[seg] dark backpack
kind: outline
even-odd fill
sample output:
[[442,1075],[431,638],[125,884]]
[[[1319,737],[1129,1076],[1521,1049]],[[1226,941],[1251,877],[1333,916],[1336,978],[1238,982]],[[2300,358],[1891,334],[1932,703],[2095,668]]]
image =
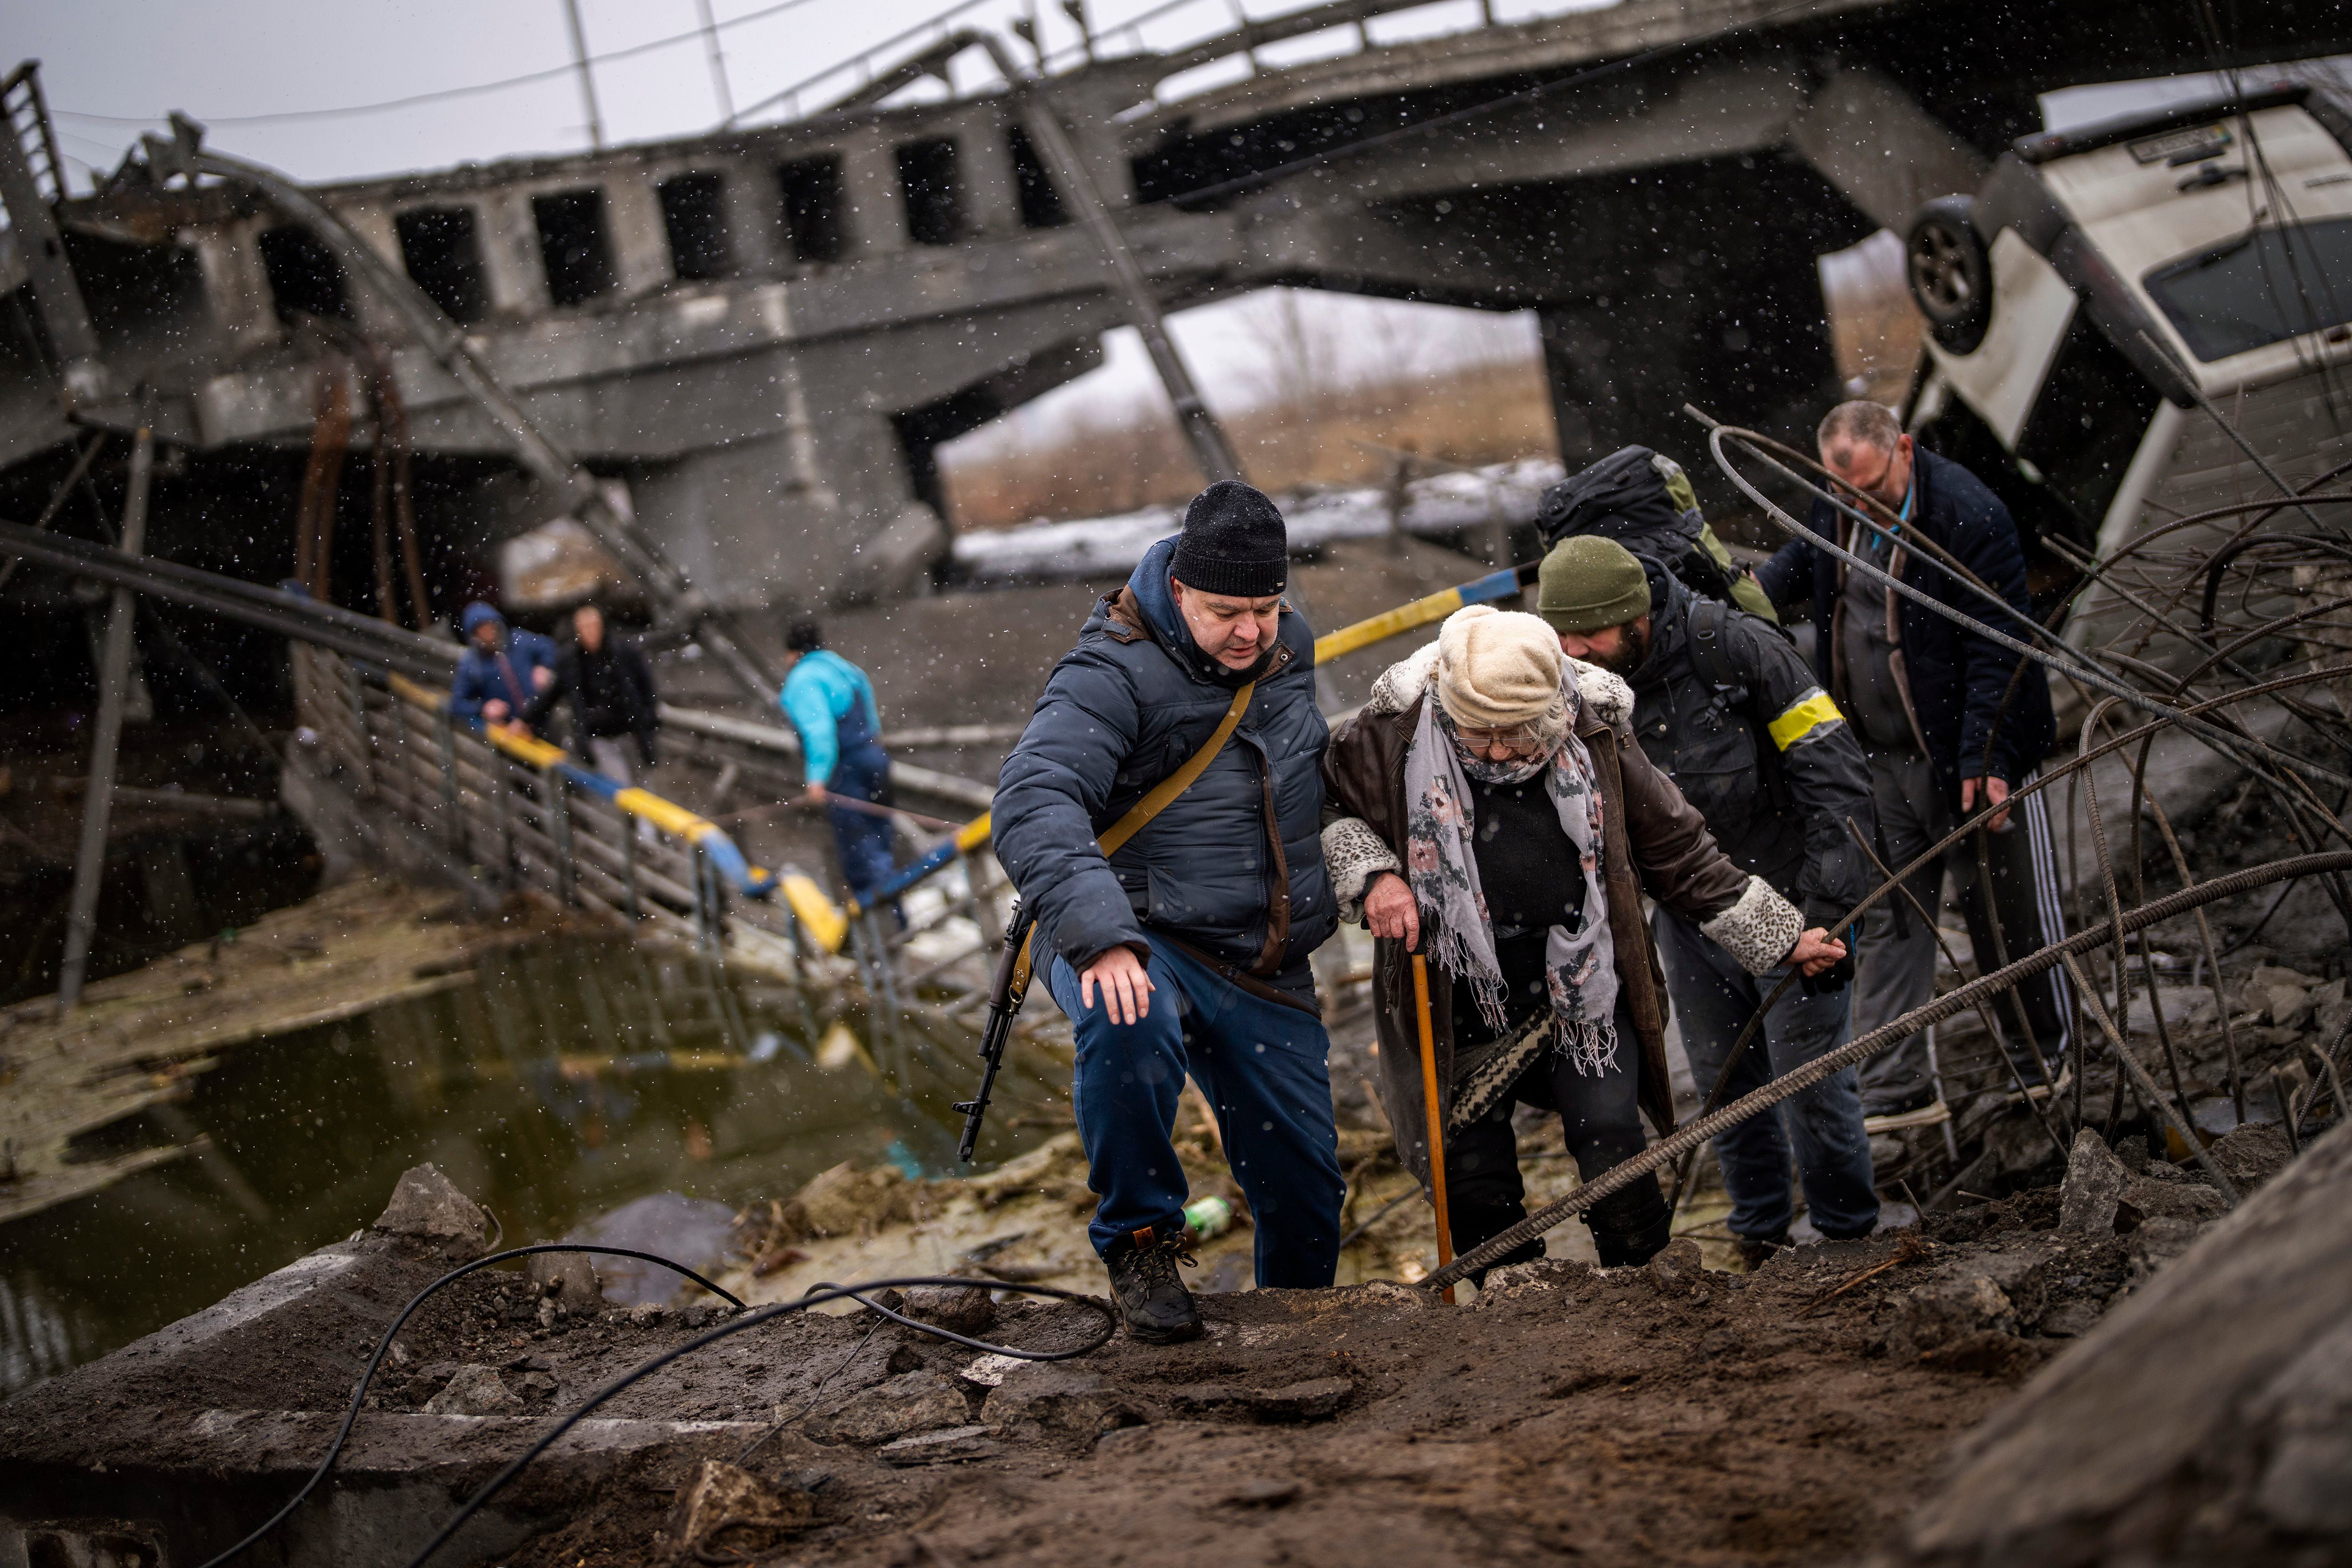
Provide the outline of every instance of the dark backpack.
[[1538,500],[1537,520],[1547,551],[1570,536],[1595,534],[1616,541],[1632,552],[1661,563],[1700,598],[1731,603],[1777,626],[1778,618],[1769,603],[1707,527],[1685,472],[1671,458],[1644,447],[1628,446],[1547,489]]

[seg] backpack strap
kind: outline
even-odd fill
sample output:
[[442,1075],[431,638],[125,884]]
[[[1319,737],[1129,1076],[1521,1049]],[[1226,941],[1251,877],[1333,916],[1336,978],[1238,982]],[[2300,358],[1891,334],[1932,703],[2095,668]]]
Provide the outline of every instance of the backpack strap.
[[[1718,601],[1701,598],[1692,608],[1687,622],[1693,667],[1702,680],[1717,693],[1727,707],[1738,709],[1749,704],[1752,672],[1741,670],[1728,646],[1727,629],[1732,608]],[[1758,716],[1750,712],[1744,719],[1765,743],[1759,745],[1759,772],[1765,795],[1775,811],[1785,811],[1795,799],[1784,775],[1780,749],[1772,742],[1769,729]]]
[[1740,695],[1730,700],[1734,704],[1745,700],[1748,682],[1735,664],[1727,647],[1726,637],[1729,610],[1722,602],[1702,597],[1692,608],[1688,619],[1691,656],[1695,669],[1708,685],[1719,690],[1738,690]]

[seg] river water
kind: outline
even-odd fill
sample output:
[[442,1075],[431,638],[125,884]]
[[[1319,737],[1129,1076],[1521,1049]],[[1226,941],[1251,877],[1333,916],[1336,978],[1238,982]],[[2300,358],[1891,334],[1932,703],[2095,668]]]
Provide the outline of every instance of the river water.
[[[783,1195],[844,1160],[933,1176],[952,1173],[961,1122],[949,1107],[972,1089],[977,1039],[949,1026],[903,1019],[890,1031],[856,1014],[828,1021],[788,987],[719,972],[688,954],[643,951],[618,941],[561,940],[485,958],[477,982],[334,1025],[236,1049],[165,1113],[113,1130],[122,1147],[207,1135],[210,1150],[134,1176],[101,1193],[0,1229],[0,1395],[47,1379],[197,1310],[311,1249],[352,1234],[380,1213],[401,1171],[429,1160],[495,1215],[508,1245],[556,1238],[601,1220],[625,1227],[633,1244],[688,1254],[713,1246],[731,1208]],[[1015,1056],[979,1154],[984,1166],[1050,1136],[1053,1068]]]

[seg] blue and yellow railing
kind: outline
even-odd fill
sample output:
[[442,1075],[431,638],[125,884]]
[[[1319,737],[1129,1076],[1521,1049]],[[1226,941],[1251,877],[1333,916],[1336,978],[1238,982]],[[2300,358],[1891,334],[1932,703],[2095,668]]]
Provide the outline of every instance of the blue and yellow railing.
[[[796,873],[779,874],[753,865],[719,825],[644,788],[623,785],[576,763],[562,749],[516,728],[454,719],[505,756],[530,768],[559,778],[567,787],[606,801],[627,816],[645,821],[698,849],[712,871],[732,890],[744,898],[767,899],[782,887],[797,915],[804,897],[811,895],[830,913],[832,906],[814,882]],[[446,714],[447,695],[394,673],[385,678],[394,695],[436,712]],[[835,934],[827,951],[837,947],[839,939]],[[803,883],[805,892],[787,885]]]

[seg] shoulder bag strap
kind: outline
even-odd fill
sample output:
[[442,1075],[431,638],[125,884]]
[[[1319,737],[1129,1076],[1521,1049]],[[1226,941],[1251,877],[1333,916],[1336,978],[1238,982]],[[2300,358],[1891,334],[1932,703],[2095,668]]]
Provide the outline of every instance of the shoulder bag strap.
[[[1252,699],[1256,682],[1244,684],[1236,692],[1226,712],[1204,742],[1179,768],[1157,784],[1101,835],[1098,844],[1108,859],[1190,787],[1216,758],[1234,734]],[[1014,974],[1014,996],[1024,994],[1031,977],[1033,923],[1024,934]]]

